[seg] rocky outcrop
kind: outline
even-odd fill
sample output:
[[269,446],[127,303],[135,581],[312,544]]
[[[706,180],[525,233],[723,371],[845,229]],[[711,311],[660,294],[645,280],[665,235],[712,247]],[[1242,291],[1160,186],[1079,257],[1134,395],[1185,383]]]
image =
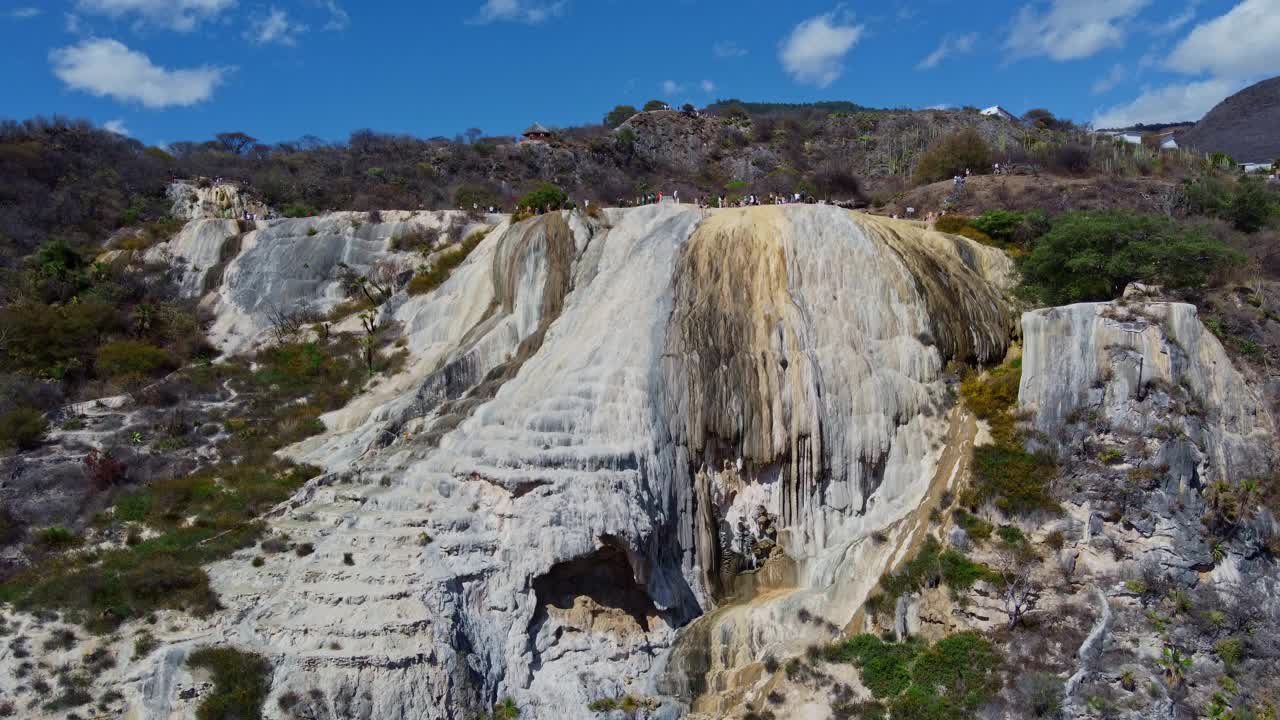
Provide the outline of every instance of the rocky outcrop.
[[1112,431],[1138,437],[1157,436],[1162,418],[1155,405],[1174,398],[1188,423],[1187,444],[1170,444],[1166,460],[1183,487],[1198,486],[1210,479],[1242,478],[1259,475],[1270,469],[1271,450],[1267,439],[1275,436],[1274,422],[1254,387],[1235,369],[1219,341],[1200,323],[1195,306],[1179,303],[1122,301],[1117,303],[1088,303],[1034,311],[1023,315],[1024,352],[1019,405],[1031,414],[1031,423],[1048,443],[1061,447],[1075,446],[1069,426],[1084,429],[1079,421],[1091,411],[1105,417]]
[[[182,660],[196,644],[229,643],[262,653],[274,661],[273,694],[296,693],[323,715],[359,718],[451,718],[471,716],[509,695],[529,718],[589,717],[590,700],[627,694],[656,698],[656,712],[677,717],[699,691],[756,678],[765,652],[786,653],[849,622],[890,558],[866,538],[912,514],[933,481],[951,423],[942,368],[951,359],[987,362],[1003,356],[1012,320],[1001,296],[1011,265],[998,251],[906,223],[878,220],[825,205],[705,211],[669,203],[587,217],[566,212],[494,227],[442,286],[420,296],[398,291],[379,309],[381,323],[396,328],[411,359],[399,374],[377,382],[352,404],[323,418],[329,431],[286,452],[326,471],[268,519],[272,531],[315,546],[310,555],[267,554],[257,568],[246,553],[208,568],[225,610],[206,620],[169,619],[161,649],[101,678],[124,693],[137,718],[186,713],[175,689],[199,687]],[[216,247],[226,266],[204,303],[215,315],[212,338],[226,352],[244,352],[271,339],[271,325],[282,311],[319,317],[344,299],[335,272],[372,273],[407,256],[390,250],[392,236],[415,229],[451,227],[454,213],[386,213],[258,222],[226,249],[232,227],[198,219],[166,247],[202,269]],[[183,287],[210,282],[191,274]]]

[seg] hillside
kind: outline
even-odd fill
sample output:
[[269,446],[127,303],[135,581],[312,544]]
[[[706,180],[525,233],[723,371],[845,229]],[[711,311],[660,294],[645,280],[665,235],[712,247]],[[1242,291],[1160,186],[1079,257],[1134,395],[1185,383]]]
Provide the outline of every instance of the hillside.
[[1280,158],[1280,76],[1255,84],[1223,100],[1192,128],[1179,137],[1180,144],[1207,153],[1224,152],[1238,162],[1270,163]]

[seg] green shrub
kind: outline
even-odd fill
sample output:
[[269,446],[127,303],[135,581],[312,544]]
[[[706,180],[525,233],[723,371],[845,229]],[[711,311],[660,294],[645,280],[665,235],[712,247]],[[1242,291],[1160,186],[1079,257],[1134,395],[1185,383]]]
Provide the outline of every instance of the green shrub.
[[984,542],[990,538],[994,530],[992,524],[963,510],[957,509],[952,517],[958,526],[965,530],[969,537],[976,542]]
[[569,200],[567,194],[559,187],[549,183],[544,184],[523,196],[517,204],[517,208],[538,212],[548,208],[552,210],[558,210],[567,207]]
[[987,422],[997,443],[1013,441],[1016,433],[1014,421],[1011,411],[1017,402],[1021,378],[1021,359],[990,369],[985,375],[974,373],[961,382],[960,393],[965,405],[980,419]]
[[966,216],[951,214],[939,216],[934,224],[937,231],[952,234],[957,234],[966,228],[970,227],[970,219]]
[[616,128],[625,122],[638,112],[634,106],[628,105],[617,105],[608,113],[603,117],[603,124],[610,129]]
[[493,720],[516,720],[520,714],[520,710],[512,698],[508,697],[502,700],[493,707]]
[[273,668],[267,659],[259,655],[226,647],[217,648],[205,647],[191,654],[186,661],[189,666],[208,670],[213,676],[214,689],[203,698],[196,712],[197,720],[262,720],[262,706],[270,690]]
[[477,231],[470,236],[454,249],[444,251],[434,259],[430,268],[415,275],[407,286],[407,291],[410,295],[415,296],[428,293],[442,285],[451,275],[454,269],[461,265],[469,255],[480,243],[486,235],[486,231]]
[[990,502],[1007,515],[1021,516],[1039,512],[1057,513],[1060,509],[1049,493],[1048,482],[1056,473],[1055,463],[1048,454],[1030,454],[1020,447],[1005,445],[987,445],[973,448],[974,458],[972,496],[965,499],[975,504]]
[[0,414],[0,448],[21,451],[37,448],[44,439],[48,424],[43,414],[36,410],[21,407]]
[[916,171],[917,183],[928,184],[963,174],[967,170],[980,174],[989,171],[992,162],[990,149],[987,143],[976,129],[966,128],[936,141],[923,153]]
[[1264,228],[1275,214],[1276,194],[1269,190],[1262,180],[1255,178],[1243,178],[1237,182],[1234,195],[1226,212],[1234,228],[1242,232],[1253,233]]
[[145,376],[150,376],[170,371],[179,365],[176,359],[170,352],[153,345],[133,340],[118,340],[99,347],[96,354],[96,367],[103,374],[113,377],[135,374]]
[[997,241],[1011,245],[1026,246],[1049,229],[1048,223],[1042,211],[1023,212],[1000,210],[990,210],[971,221],[972,226]]
[[321,213],[314,207],[301,203],[295,203],[285,206],[281,213],[287,218],[301,218],[317,216]]
[[1127,284],[1136,281],[1158,284],[1168,289],[1202,287],[1214,272],[1242,261],[1242,257],[1211,236],[1201,227],[1177,223],[1162,217],[1138,215],[1124,212],[1071,212],[1055,217],[1051,229],[1037,241],[1030,254],[1020,260],[1019,267],[1023,275],[1022,294],[1041,303],[1059,305],[1085,301],[1103,301],[1118,298]]
[[54,526],[42,530],[35,533],[35,540],[37,544],[46,549],[58,551],[78,546],[82,543],[82,539],[73,531],[60,526]]
[[853,663],[859,669],[863,683],[876,699],[889,701],[890,716],[894,718],[936,718],[940,720],[973,716],[980,707],[991,700],[1001,687],[999,673],[1001,658],[990,642],[975,633],[967,632],[946,637],[931,646],[912,639],[902,643],[889,643],[869,634],[863,634],[824,649],[822,657],[829,662]]

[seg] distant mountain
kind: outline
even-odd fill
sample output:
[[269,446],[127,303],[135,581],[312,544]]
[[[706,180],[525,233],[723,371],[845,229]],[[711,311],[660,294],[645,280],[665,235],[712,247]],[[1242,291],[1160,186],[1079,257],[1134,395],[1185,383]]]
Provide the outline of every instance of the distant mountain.
[[1271,162],[1280,157],[1280,76],[1253,85],[1228,98],[1214,108],[1198,123],[1179,138],[1180,145],[1192,147],[1203,152],[1224,152],[1239,162]]

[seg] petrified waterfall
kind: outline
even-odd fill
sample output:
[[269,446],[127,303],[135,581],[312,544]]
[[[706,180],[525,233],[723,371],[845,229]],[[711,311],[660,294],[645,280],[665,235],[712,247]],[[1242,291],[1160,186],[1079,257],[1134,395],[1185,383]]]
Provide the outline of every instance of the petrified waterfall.
[[[707,211],[667,204],[586,216],[555,213],[513,225],[502,220],[443,286],[423,296],[396,295],[381,308],[383,322],[398,324],[411,359],[404,370],[325,419],[329,431],[287,451],[327,471],[269,519],[274,529],[317,548],[307,558],[272,557],[259,569],[238,557],[209,571],[227,608],[198,632],[200,642],[220,639],[256,650],[275,660],[274,693],[294,692],[341,718],[457,718],[510,695],[530,718],[590,717],[589,701],[628,693],[661,698],[661,714],[686,713],[697,695],[748,680],[767,651],[783,656],[849,622],[893,553],[865,541],[875,530],[901,536],[935,475],[955,422],[941,371],[949,360],[988,362],[1003,357],[1013,321],[1001,297],[1011,269],[1002,253],[962,239],[822,205]],[[340,263],[360,268],[405,257],[388,249],[390,236],[412,226],[440,226],[440,214],[384,214],[384,222],[354,226],[349,215],[259,224],[246,234],[224,225],[202,226],[183,236],[203,267],[234,234],[239,243],[205,302],[216,314],[215,341],[236,352],[267,340],[271,309],[306,302],[322,312],[341,300],[330,273]],[[159,717],[188,647],[180,642],[133,671],[129,692]],[[821,623],[795,620],[799,608]]]

